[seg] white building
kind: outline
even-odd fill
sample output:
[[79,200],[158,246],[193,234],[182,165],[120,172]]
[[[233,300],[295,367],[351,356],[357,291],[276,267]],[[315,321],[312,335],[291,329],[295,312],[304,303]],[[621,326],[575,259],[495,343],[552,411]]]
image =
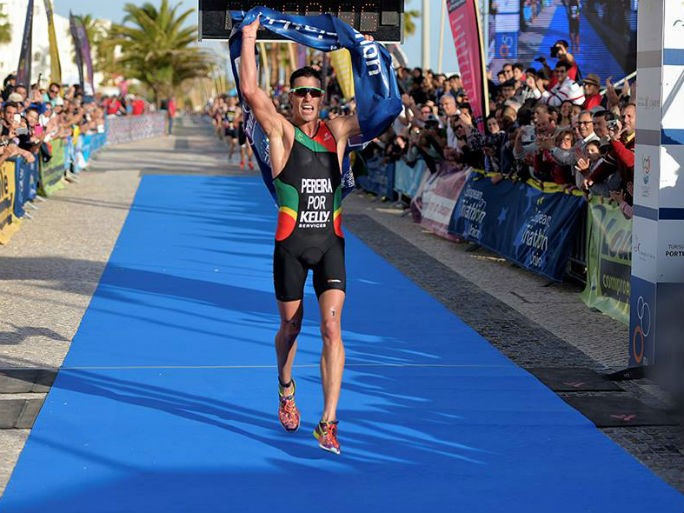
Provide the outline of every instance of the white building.
[[[18,65],[26,15],[28,0],[0,0],[0,11],[8,16],[5,20],[10,23],[12,38],[10,43],[0,45],[0,83],[9,74],[16,71]],[[34,0],[34,10],[32,48],[33,57],[31,79],[35,83],[40,74],[42,86],[46,86],[50,78],[50,59],[47,17],[43,0]],[[74,47],[70,31],[68,18],[54,14],[54,22],[62,73],[62,82],[66,84],[78,83],[79,77],[77,67],[73,61]],[[95,74],[95,86],[100,83],[102,77]]]

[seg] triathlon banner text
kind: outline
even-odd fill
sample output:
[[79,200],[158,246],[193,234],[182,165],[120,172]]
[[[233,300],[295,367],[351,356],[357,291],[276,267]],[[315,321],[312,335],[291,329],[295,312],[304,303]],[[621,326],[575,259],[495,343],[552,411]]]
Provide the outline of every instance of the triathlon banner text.
[[473,172],[462,191],[453,212],[449,229],[450,233],[478,243],[527,269],[557,281],[562,279],[574,240],[576,227],[585,201],[582,195],[567,194],[554,184],[544,183],[547,193],[531,183],[517,182],[506,180],[494,185],[485,173]]

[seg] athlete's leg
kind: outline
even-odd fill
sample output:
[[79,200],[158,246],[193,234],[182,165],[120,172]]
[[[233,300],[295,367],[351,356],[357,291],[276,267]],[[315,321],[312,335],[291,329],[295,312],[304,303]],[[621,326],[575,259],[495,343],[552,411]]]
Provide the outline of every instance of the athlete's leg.
[[336,420],[336,411],[339,399],[345,360],[345,354],[341,334],[341,318],[345,297],[345,291],[331,289],[322,293],[319,298],[319,304],[321,320],[321,333],[323,344],[320,366],[323,391],[324,395],[324,407],[321,422],[330,422]]
[[297,337],[301,329],[301,324],[303,316],[303,305],[301,300],[294,301],[278,301],[278,308],[280,316],[280,326],[275,338],[275,345],[277,358],[278,372],[278,377],[281,384],[290,384],[282,389],[283,395],[290,395],[294,390],[292,383],[292,370],[297,348]]

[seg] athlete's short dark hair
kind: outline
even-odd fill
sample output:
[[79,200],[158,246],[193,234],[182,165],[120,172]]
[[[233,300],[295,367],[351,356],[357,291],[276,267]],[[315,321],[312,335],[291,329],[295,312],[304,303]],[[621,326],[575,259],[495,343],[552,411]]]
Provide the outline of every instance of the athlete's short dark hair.
[[320,72],[314,68],[310,66],[306,66],[296,70],[291,74],[290,81],[290,87],[293,88],[296,79],[302,77],[312,77],[318,80],[322,85],[322,80]]

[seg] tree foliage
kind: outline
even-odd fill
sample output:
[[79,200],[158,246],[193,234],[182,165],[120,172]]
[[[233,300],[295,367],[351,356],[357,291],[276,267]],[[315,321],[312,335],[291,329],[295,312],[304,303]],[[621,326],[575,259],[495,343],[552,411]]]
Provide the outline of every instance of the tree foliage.
[[114,64],[115,70],[128,78],[137,79],[152,90],[156,101],[173,94],[184,81],[198,77],[206,76],[214,63],[210,54],[196,45],[197,35],[196,27],[187,25],[186,21],[193,12],[193,8],[179,14],[180,3],[172,7],[167,0],[162,0],[159,7],[148,2],[140,6],[128,3],[124,7],[125,16],[122,23],[112,25],[109,36],[103,43],[103,49],[120,48],[120,54]]
[[0,13],[0,44],[2,44],[11,42],[11,24],[7,20],[8,16],[4,13]]

